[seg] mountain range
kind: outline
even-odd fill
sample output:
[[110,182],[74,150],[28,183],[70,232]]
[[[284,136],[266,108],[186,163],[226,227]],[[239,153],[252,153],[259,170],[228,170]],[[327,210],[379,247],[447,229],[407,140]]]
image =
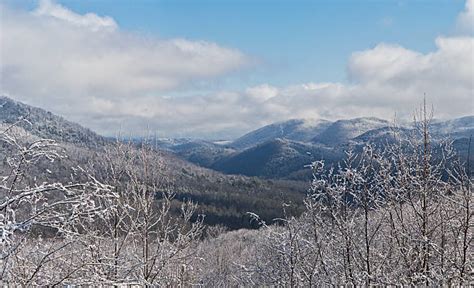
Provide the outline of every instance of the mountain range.
[[[199,204],[199,213],[206,215],[205,222],[211,225],[221,224],[233,229],[245,227],[249,228],[256,224],[250,221],[247,212],[251,211],[257,213],[266,221],[270,223],[274,219],[283,216],[282,203],[301,203],[306,194],[309,184],[301,181],[271,180],[235,175],[228,175],[197,165],[185,160],[164,148],[154,150],[163,163],[161,172],[169,182],[167,186],[176,193],[176,202],[191,200]],[[29,169],[27,176],[36,181],[70,181],[72,169],[76,167],[88,167],[95,172],[98,179],[105,170],[106,160],[106,153],[117,144],[118,139],[112,139],[101,136],[88,129],[42,109],[30,106],[6,97],[0,97],[0,133],[15,124],[15,134],[29,143],[40,138],[47,139],[53,139],[61,150],[65,151],[68,157],[54,162],[37,163]],[[0,175],[10,172],[7,157],[11,156],[11,152],[0,141]],[[172,140],[166,141],[154,141],[154,143],[176,147],[186,144],[189,140]],[[297,214],[303,209],[300,205],[292,209],[292,214]],[[136,139],[125,139],[126,142],[141,142]],[[136,143],[135,147],[139,150],[140,143]],[[176,209],[180,210],[180,205],[176,204]]]
[[[358,118],[335,121],[296,119],[271,124],[250,132],[232,141],[216,142],[204,140],[182,138],[176,139],[163,138],[146,140],[154,145],[164,164],[164,173],[171,182],[170,187],[176,191],[176,201],[192,200],[199,203],[200,212],[206,215],[207,224],[223,224],[230,228],[252,227],[245,213],[249,211],[259,214],[266,222],[282,216],[282,203],[301,203],[309,187],[311,172],[307,166],[313,161],[323,159],[330,165],[334,165],[343,159],[345,152],[350,146],[359,147],[368,143],[382,145],[391,139],[393,132],[391,123],[378,118]],[[70,168],[95,161],[95,169],[99,169],[106,150],[117,143],[117,139],[106,138],[76,123],[67,120],[50,112],[15,101],[7,97],[0,97],[0,130],[16,123],[17,128],[28,137],[53,139],[68,152],[69,157],[58,162],[54,168],[46,169],[39,164],[31,172],[33,177],[47,177],[59,180],[67,178]],[[474,115],[445,121],[434,121],[431,130],[434,143],[449,136],[462,157],[467,158],[470,137],[474,132]],[[0,171],[5,171],[8,151],[0,150]],[[408,135],[412,131],[409,125],[402,125],[397,130]],[[126,139],[139,147],[143,139]],[[295,206],[293,211],[296,215],[302,208],[301,204]]]
[[[209,141],[189,139],[186,143],[173,146],[169,144],[166,148],[182,158],[201,166],[228,174],[236,174],[276,179],[287,179],[308,181],[311,177],[311,172],[306,166],[313,161],[322,159],[331,165],[341,161],[349,147],[359,147],[367,143],[373,143],[380,146],[392,141],[394,124],[382,119],[371,117],[360,118],[340,120],[336,121],[296,119],[271,124],[250,132],[235,140],[224,144],[217,144]],[[471,135],[474,134],[474,115],[445,121],[433,120],[431,127],[431,133],[434,145],[443,139],[452,139],[455,147],[463,158],[467,157],[468,149],[467,144]],[[397,131],[408,137],[413,130],[410,124],[397,125]]]

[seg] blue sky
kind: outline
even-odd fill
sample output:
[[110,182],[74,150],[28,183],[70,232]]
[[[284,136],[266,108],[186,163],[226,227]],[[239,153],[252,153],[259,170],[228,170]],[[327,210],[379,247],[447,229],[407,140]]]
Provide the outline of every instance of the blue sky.
[[[321,118],[332,119],[366,116],[388,117],[393,113],[404,114],[420,100],[419,95],[428,94],[439,108],[438,117],[453,117],[471,114],[473,105],[444,106],[448,98],[458,98],[460,104],[473,96],[474,76],[473,36],[474,1],[453,0],[423,1],[270,1],[258,0],[190,1],[61,0],[25,1],[2,0],[3,76],[1,92],[19,100],[51,110],[108,135],[119,126],[135,131],[138,126],[152,127],[167,136],[232,137],[265,124],[292,118]],[[132,110],[127,104],[132,98],[136,103]],[[55,75],[52,79],[46,79],[44,75]],[[85,99],[89,106],[78,103]],[[60,69],[52,70],[52,64]]]

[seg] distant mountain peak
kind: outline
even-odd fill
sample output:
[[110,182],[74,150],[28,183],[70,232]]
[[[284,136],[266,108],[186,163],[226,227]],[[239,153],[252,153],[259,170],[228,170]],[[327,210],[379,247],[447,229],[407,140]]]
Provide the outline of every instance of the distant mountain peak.
[[268,141],[277,139],[278,138],[296,141],[308,141],[326,128],[326,126],[330,124],[327,120],[319,119],[291,119],[289,120],[273,123],[250,132],[232,142],[230,146],[239,149],[245,149]]
[[327,127],[325,131],[316,136],[312,140],[313,142],[322,143],[328,145],[338,145],[363,134],[371,130],[377,129],[389,126],[391,123],[385,120],[373,117],[358,117],[360,118],[348,119],[344,119],[336,121]]

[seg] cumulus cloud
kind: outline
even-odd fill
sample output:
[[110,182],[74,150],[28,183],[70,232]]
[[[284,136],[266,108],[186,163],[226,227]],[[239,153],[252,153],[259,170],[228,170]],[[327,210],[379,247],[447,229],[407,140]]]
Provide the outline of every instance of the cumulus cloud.
[[80,15],[48,1],[43,1],[33,15],[6,10],[4,14],[2,34],[0,39],[2,44],[2,67],[6,71],[4,77],[14,76],[17,80],[28,80],[41,88],[67,88],[68,92],[79,91],[90,95],[103,93],[101,96],[115,97],[119,94],[128,94],[136,92],[160,91],[177,87],[190,80],[217,76],[241,67],[248,59],[239,51],[222,47],[214,43],[181,39],[162,40],[118,31],[112,31],[116,24],[114,20],[108,17],[102,18],[94,14]]
[[[384,104],[400,109],[414,99],[420,99],[424,93],[432,101],[439,111],[439,116],[459,115],[472,113],[472,105],[474,68],[474,37],[440,37],[436,39],[436,51],[424,54],[393,45],[381,44],[372,49],[354,53],[349,61],[348,68],[350,78],[355,80],[354,88],[360,93],[368,95],[359,100],[364,103],[371,100],[376,104],[382,100]],[[374,91],[380,95],[373,95]]]
[[[1,48],[1,92],[20,100],[52,110],[105,134],[113,135],[119,129],[137,134],[148,129],[161,135],[175,137],[186,136],[220,138],[234,137],[268,123],[294,118],[324,118],[330,120],[363,116],[390,118],[395,114],[408,117],[424,95],[434,104],[437,117],[454,117],[471,114],[474,109],[474,38],[470,35],[436,38],[434,51],[426,53],[411,50],[395,44],[381,43],[370,49],[352,53],[347,65],[348,83],[304,83],[281,87],[267,83],[234,91],[214,91],[197,94],[189,84],[198,81],[211,81],[247,66],[251,60],[240,51],[209,42],[180,39],[158,39],[122,31],[113,19],[92,14],[81,15],[49,1],[43,1],[37,10],[30,13],[5,9],[2,19]],[[466,10],[459,17],[457,26],[466,13],[472,13],[472,0],[466,4]]]
[[43,16],[48,16],[78,26],[86,27],[95,31],[104,29],[108,29],[115,30],[117,27],[117,23],[110,17],[100,17],[97,15],[92,13],[88,13],[84,15],[80,15],[71,11],[59,4],[54,3],[50,0],[41,0],[37,9],[35,12],[36,15]]
[[[196,131],[205,131],[214,135],[221,135],[223,131],[230,135],[234,136],[268,123],[293,118],[322,118],[331,120],[367,116],[374,116],[390,120],[396,113],[398,117],[410,118],[416,105],[420,104],[425,94],[428,101],[434,105],[437,118],[448,118],[474,114],[474,37],[441,37],[435,40],[436,50],[427,54],[410,50],[397,45],[380,44],[371,49],[352,53],[347,68],[351,81],[347,83],[311,83],[299,84],[286,87],[277,87],[266,84],[249,88],[241,92],[224,92],[185,99],[161,99],[160,105],[166,110],[176,112],[175,116],[167,119],[189,119],[184,123],[180,121],[176,130],[182,131],[186,136]],[[168,125],[178,125],[171,121]],[[167,117],[161,117],[157,114],[158,120]]]
[[457,21],[457,29],[458,29],[460,33],[464,33],[473,34],[474,32],[474,0],[467,0],[465,6],[465,10],[461,13],[459,15]]
[[[185,88],[196,82],[218,78],[250,65],[251,59],[238,50],[221,46],[211,42],[182,39],[159,39],[155,37],[122,31],[112,18],[89,13],[81,15],[49,0],[39,2],[38,8],[31,12],[14,10],[6,6],[1,6],[2,12],[0,40],[1,54],[1,93],[23,101],[49,109],[95,128],[95,124],[89,119],[109,116],[116,120],[120,116],[130,116],[139,115],[145,117],[156,115],[162,108],[146,105],[142,107],[133,104],[149,100],[158,101],[162,94]],[[127,109],[114,110],[124,103],[128,105]],[[114,126],[111,130],[118,129]]]

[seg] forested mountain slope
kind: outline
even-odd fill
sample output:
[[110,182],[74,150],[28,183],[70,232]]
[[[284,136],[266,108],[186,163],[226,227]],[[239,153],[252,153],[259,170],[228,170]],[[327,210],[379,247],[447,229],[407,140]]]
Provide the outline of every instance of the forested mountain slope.
[[[17,122],[19,127],[23,128],[28,132],[38,137],[51,139],[63,142],[73,143],[77,145],[85,145],[90,147],[103,145],[105,142],[105,138],[78,124],[67,120],[50,112],[44,110],[40,108],[30,106],[4,96],[0,96],[0,123],[7,124],[12,124]],[[28,120],[18,122],[20,119]]]
[[[205,222],[211,224],[220,224],[232,228],[253,227],[246,215],[248,211],[259,213],[268,221],[282,216],[282,203],[289,202],[300,203],[308,189],[309,182],[265,180],[236,175],[225,175],[219,172],[201,167],[187,161],[167,151],[159,149],[152,149],[161,162],[160,167],[167,189],[172,189],[176,194],[176,201],[191,200],[199,204],[199,212],[206,215]],[[3,130],[19,120],[15,129],[15,134],[28,143],[44,138],[54,139],[68,157],[58,160],[52,165],[46,161],[38,163],[30,172],[29,177],[54,181],[68,179],[73,172],[73,168],[80,167],[87,168],[95,173],[100,174],[106,170],[108,152],[116,146],[117,140],[107,139],[75,123],[66,120],[49,112],[14,101],[4,96],[1,100],[3,104],[0,108],[0,124]],[[9,151],[2,149],[0,156],[4,160]],[[0,165],[0,171],[9,169],[4,161]],[[132,143],[132,149],[139,149],[140,143]],[[130,142],[126,139],[121,139],[122,144]]]
[[[335,164],[343,159],[345,152],[351,148],[358,149],[371,142],[379,147],[395,142],[397,136],[410,137],[415,132],[412,126],[407,124],[395,126],[387,121],[376,118],[356,118],[347,120],[339,120],[334,122],[322,121],[303,131],[303,120],[291,120],[268,125],[247,134],[228,144],[221,145],[206,141],[199,141],[195,140],[184,144],[167,146],[168,150],[185,159],[201,166],[213,169],[228,174],[236,174],[275,179],[289,179],[307,181],[311,178],[311,172],[304,167],[317,160],[324,160],[329,164]],[[445,121],[434,120],[430,128],[432,141],[435,146],[441,141],[452,139],[455,148],[463,159],[467,159],[469,138],[474,132],[474,115]]]
[[231,142],[229,146],[233,147],[239,150],[241,150],[252,147],[265,142],[280,139],[285,139],[293,141],[307,142],[327,128],[331,123],[325,120],[303,119],[293,119],[285,121],[271,124],[250,132]]

